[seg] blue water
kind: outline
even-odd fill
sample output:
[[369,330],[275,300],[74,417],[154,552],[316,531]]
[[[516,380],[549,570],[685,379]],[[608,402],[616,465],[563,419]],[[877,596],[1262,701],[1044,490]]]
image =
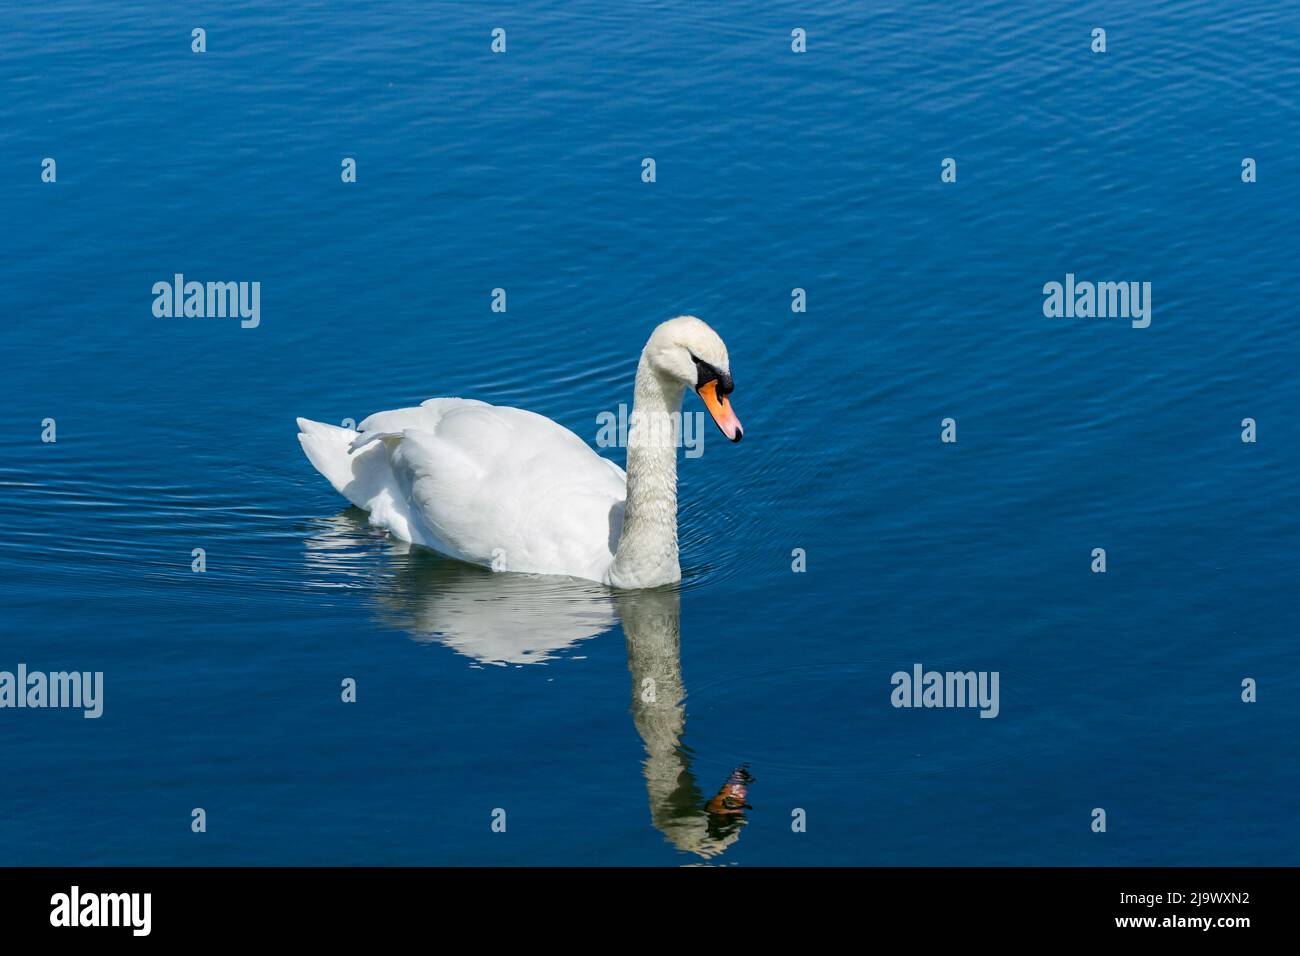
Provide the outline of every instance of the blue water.
[[[104,712],[0,709],[0,864],[688,864],[1294,864],[1300,861],[1296,571],[1300,543],[1295,228],[1300,189],[1300,7],[1256,2],[695,4],[656,2],[221,4],[74,1],[0,10],[0,254],[4,373],[0,378],[0,669],[104,671]],[[745,442],[733,447],[710,431],[701,458],[680,461],[682,588],[618,596],[589,584],[490,574],[388,541],[332,491],[299,452],[294,416],[337,422],[447,394],[528,407],[596,442],[596,415],[629,401],[638,352],[656,322],[684,311],[704,317],[728,342]],[[179,272],[193,279],[261,282],[261,322],[153,317],[151,286]],[[1001,711],[892,708],[890,674],[913,667],[999,672]],[[1152,283],[1152,322],[1044,317],[1042,286],[1065,277]],[[741,764],[752,774],[743,821],[709,817],[704,804]],[[1107,53],[1089,51],[1094,26],[1108,29]],[[357,183],[340,182],[342,157],[357,159]],[[792,28],[807,29],[808,53],[790,51]],[[192,28],[207,29],[207,53],[190,52]],[[956,183],[939,181],[944,156],[958,160]],[[507,53],[490,52],[494,26],[507,29]],[[957,443],[939,441],[943,418],[957,420]],[[41,183],[42,158],[57,160],[57,182]],[[1240,181],[1245,156],[1258,161],[1258,182]],[[793,288],[807,290],[807,313],[790,311]],[[1258,681],[1258,703],[1240,700],[1245,677]],[[657,182],[641,182],[642,158],[656,159]]]

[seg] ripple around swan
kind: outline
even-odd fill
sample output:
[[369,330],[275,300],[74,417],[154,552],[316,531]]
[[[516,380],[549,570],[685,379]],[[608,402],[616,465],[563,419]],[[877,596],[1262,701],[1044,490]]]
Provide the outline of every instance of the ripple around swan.
[[[187,601],[221,603],[229,591],[277,593],[308,604],[331,590],[376,591],[389,606],[389,622],[398,620],[402,592],[453,590],[469,598],[483,572],[400,543],[368,525],[360,511],[332,517],[284,507],[284,501],[244,500],[239,489],[256,483],[244,466],[223,467],[198,484],[147,482],[119,461],[106,466],[97,442],[60,452],[36,472],[29,466],[0,468],[0,488],[26,520],[0,540],[0,561],[9,560],[35,572],[76,578],[88,591],[130,599],[134,589]],[[677,589],[691,591],[716,585],[743,571],[747,546],[770,509],[765,502],[732,494],[735,481],[748,482],[724,471],[745,466],[736,450],[715,435],[703,459],[682,459],[683,491],[680,518],[684,578]],[[497,602],[516,609],[515,626],[527,628],[525,607],[559,618],[562,607],[573,606],[573,629],[590,622],[588,637],[610,625],[607,590],[586,582],[540,575],[487,575]],[[330,499],[313,472],[279,463],[271,473],[317,501]],[[428,619],[433,609],[406,604],[407,630],[431,635],[442,630]],[[303,550],[304,577],[285,574],[283,562],[292,550]],[[191,569],[195,547],[205,550],[206,571],[198,575]],[[160,551],[158,537],[167,536],[171,546]],[[485,599],[489,587],[477,585]]]

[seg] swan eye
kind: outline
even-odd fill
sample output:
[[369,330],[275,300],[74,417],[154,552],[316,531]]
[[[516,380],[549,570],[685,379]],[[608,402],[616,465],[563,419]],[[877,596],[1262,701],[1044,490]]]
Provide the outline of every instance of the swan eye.
[[707,382],[717,381],[717,393],[721,396],[727,396],[735,389],[731,374],[691,354],[691,358],[697,366],[697,375],[696,390],[702,388]]

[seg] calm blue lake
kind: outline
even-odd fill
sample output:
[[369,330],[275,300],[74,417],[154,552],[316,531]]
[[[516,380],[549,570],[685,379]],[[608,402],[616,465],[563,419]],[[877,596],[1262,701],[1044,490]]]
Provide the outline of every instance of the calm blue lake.
[[[1276,2],[694,4],[661,2],[178,4],[57,2],[0,11],[0,411],[0,670],[103,672],[102,717],[72,709],[0,708],[0,864],[1295,864],[1300,858],[1296,575],[1300,554],[1296,217],[1300,204],[1300,7]],[[700,455],[679,461],[681,588],[618,595],[588,583],[491,574],[388,539],[331,489],[300,452],[295,416],[335,423],[449,394],[524,407],[553,418],[596,446],[598,416],[630,401],[638,354],[656,323],[683,312],[701,316],[727,340],[745,441],[733,447],[709,423]],[[152,287],[175,276],[261,284],[257,327],[229,318],[155,317]],[[892,674],[923,669],[999,674],[999,710],[893,707]],[[1076,281],[1150,283],[1148,327],[1120,318],[1044,316],[1044,287]],[[709,814],[706,804],[742,765],[751,776],[743,816]]]

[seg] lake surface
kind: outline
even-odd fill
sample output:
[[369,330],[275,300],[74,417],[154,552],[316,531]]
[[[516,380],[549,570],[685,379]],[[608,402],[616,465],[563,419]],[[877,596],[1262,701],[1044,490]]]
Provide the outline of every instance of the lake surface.
[[[1300,861],[1296,579],[1300,541],[1295,241],[1300,178],[1300,7],[1256,2],[869,4],[473,3],[225,4],[200,12],[163,2],[74,2],[0,11],[0,188],[4,375],[0,377],[0,669],[103,671],[103,716],[88,721],[76,710],[0,709],[0,864],[1294,864]],[[584,582],[489,574],[386,539],[330,489],[299,451],[295,415],[335,423],[449,394],[532,408],[596,444],[597,416],[629,402],[638,354],[655,323],[680,313],[701,315],[728,341],[745,441],[732,447],[709,424],[700,457],[680,460],[681,588],[621,595]],[[260,282],[260,321],[154,317],[152,286],[179,273],[196,280]],[[914,668],[999,673],[1000,710],[894,708],[891,675]],[[1151,320],[1044,317],[1044,283],[1078,280],[1151,282]],[[704,807],[740,766],[751,774],[742,821]],[[1092,28],[1107,28],[1107,52],[1090,51]],[[807,30],[807,53],[791,52],[793,28]]]

